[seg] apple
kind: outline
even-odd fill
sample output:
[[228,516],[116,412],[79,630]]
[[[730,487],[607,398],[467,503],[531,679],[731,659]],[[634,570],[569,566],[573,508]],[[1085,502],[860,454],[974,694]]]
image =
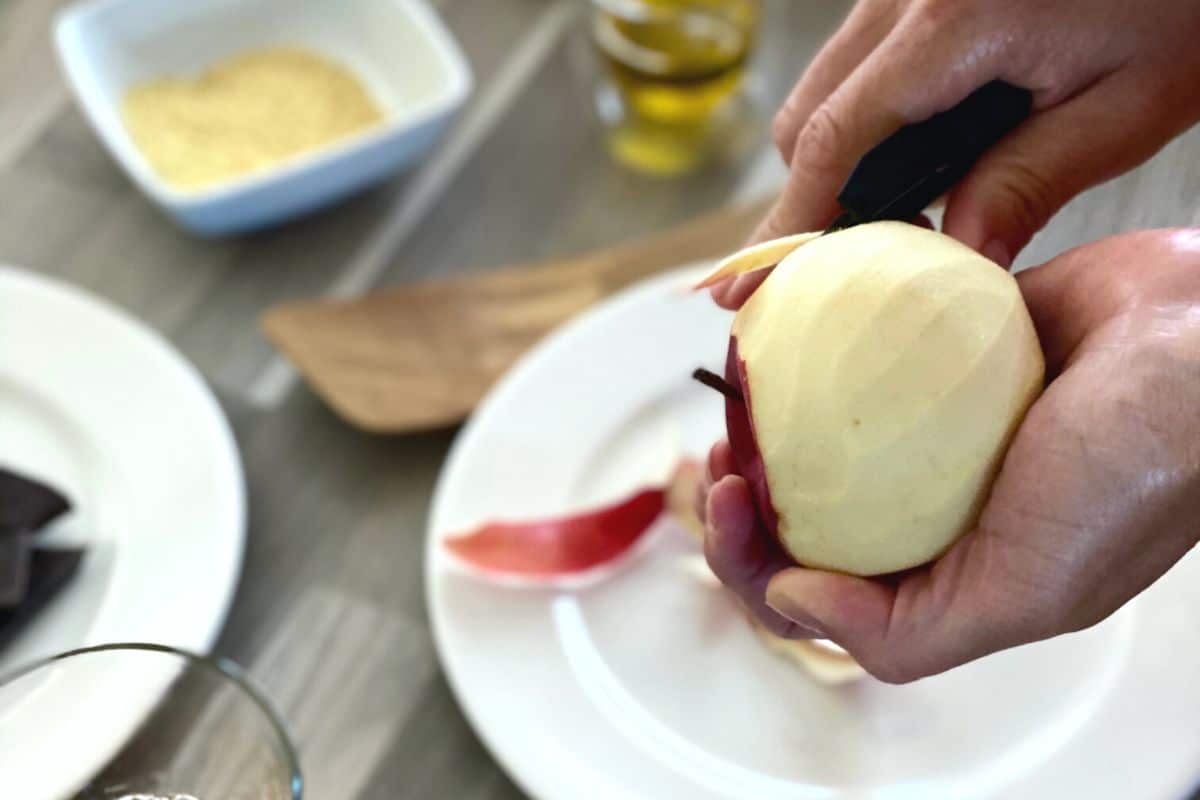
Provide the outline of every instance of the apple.
[[[726,428],[738,469],[750,485],[762,522],[792,558],[802,565],[864,576],[885,574],[921,565],[937,557],[975,524],[1013,434],[1044,385],[1044,360],[1032,322],[1014,278],[1006,270],[945,235],[917,226],[891,221],[865,224],[818,237],[795,237],[791,249],[735,316],[727,356]],[[717,269],[721,277],[764,266],[762,257],[731,257]]]

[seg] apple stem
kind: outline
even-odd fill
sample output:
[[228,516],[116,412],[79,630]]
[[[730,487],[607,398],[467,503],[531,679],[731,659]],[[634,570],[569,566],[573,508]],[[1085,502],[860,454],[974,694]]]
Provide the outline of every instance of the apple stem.
[[703,384],[717,391],[726,397],[744,403],[744,398],[741,392],[718,375],[704,368],[697,368],[692,374],[693,378]]

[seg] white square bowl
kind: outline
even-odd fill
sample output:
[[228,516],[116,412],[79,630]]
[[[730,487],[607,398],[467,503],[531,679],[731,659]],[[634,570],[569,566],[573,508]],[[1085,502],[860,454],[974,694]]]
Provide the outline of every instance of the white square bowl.
[[[203,235],[225,235],[269,226],[319,208],[393,175],[428,152],[471,90],[471,74],[459,48],[434,11],[418,0],[96,0],[64,10],[54,27],[57,49],[75,96],[100,139],[129,176],[152,199],[188,229]],[[124,93],[132,83],[161,77],[196,74],[220,59],[254,48],[297,44],[345,63],[366,85],[386,117],[380,125],[238,179],[195,190],[178,189],[165,182],[146,161],[128,133],[120,112]]]

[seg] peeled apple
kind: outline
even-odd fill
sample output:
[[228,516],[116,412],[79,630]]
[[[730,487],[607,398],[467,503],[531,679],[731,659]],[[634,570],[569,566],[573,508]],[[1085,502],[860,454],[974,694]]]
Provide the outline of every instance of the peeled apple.
[[[975,524],[1012,435],[1044,385],[1044,360],[1033,325],[1014,278],[996,264],[945,235],[906,223],[877,221],[822,236],[792,237],[791,250],[734,317],[725,378],[743,397],[726,401],[727,426],[734,457],[751,487],[761,518],[800,565],[864,576],[886,574],[932,561]],[[713,274],[723,276],[764,266],[762,258],[733,256]]]

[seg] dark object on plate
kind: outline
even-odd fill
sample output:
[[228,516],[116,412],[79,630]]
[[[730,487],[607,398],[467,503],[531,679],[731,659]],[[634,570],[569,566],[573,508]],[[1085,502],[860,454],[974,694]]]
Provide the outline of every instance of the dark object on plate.
[[60,492],[39,482],[0,468],[0,536],[36,531],[70,509],[70,503]]
[[77,571],[85,551],[80,548],[37,548],[32,552],[28,588],[23,601],[15,608],[0,611],[0,650],[7,646],[24,627],[33,618],[65,587]]
[[0,648],[7,644],[62,588],[76,571],[84,551],[80,549],[33,547],[34,538],[43,527],[69,510],[71,503],[59,492],[43,483],[0,468]]
[[845,211],[825,232],[830,232],[863,223],[885,219],[911,221],[962,178],[983,154],[1026,119],[1032,109],[1032,92],[998,80],[984,85],[955,106],[926,120],[905,126],[866,154],[849,177],[838,196],[838,201]]
[[29,565],[31,554],[31,534],[14,534],[0,537],[0,610],[11,608],[21,603],[26,594],[29,576]]

